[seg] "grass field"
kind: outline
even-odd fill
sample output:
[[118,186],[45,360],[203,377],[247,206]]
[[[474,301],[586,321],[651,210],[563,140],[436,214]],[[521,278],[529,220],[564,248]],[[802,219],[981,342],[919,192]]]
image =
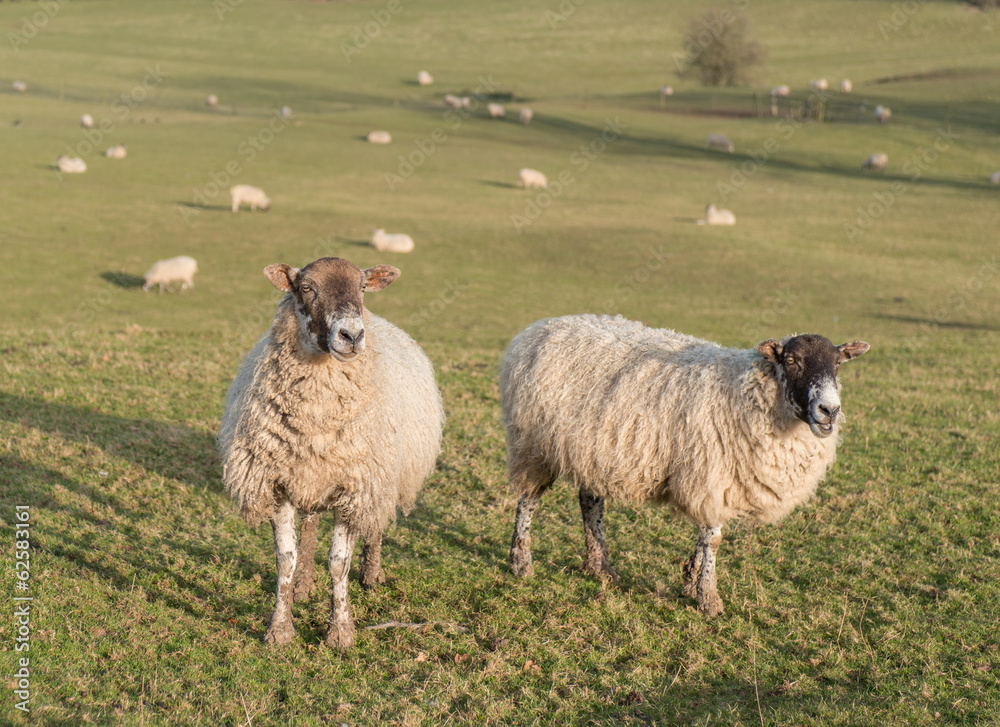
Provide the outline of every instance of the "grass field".
[[[1000,259],[996,189],[987,180],[1000,166],[1000,18],[955,2],[764,0],[738,4],[769,56],[754,88],[708,90],[677,78],[675,60],[690,18],[713,6],[687,1],[320,2],[236,0],[0,2],[0,195],[0,513],[6,617],[0,620],[3,724],[399,724],[993,725],[1000,721],[1000,413]],[[608,506],[608,541],[622,582],[605,586],[580,574],[582,538],[576,497],[565,484],[553,489],[534,520],[535,578],[516,582],[505,563],[516,503],[507,490],[496,371],[504,345],[538,317],[587,311],[614,313],[738,346],[806,330],[873,346],[841,376],[847,422],[838,460],[815,499],[777,527],[727,529],[718,564],[725,615],[706,621],[680,593],[680,565],[696,541],[695,527],[658,510]],[[276,584],[270,527],[247,528],[223,491],[214,441],[225,391],[243,354],[267,326],[279,296],[260,272],[270,262],[302,265],[324,254],[398,265],[403,277],[366,304],[416,337],[435,364],[448,417],[442,455],[416,509],[386,533],[387,585],[370,593],[351,583],[358,646],[344,655],[323,647],[329,600],[319,593],[295,609],[298,639],[276,650],[261,644]],[[852,100],[870,109],[861,121],[824,124],[753,116],[753,94],[787,82],[801,98],[809,78],[854,81]],[[141,292],[141,276],[154,260],[183,253],[198,258],[196,288],[183,296]],[[259,184],[274,200],[269,214],[230,213],[227,189],[233,183]],[[374,227],[411,233],[417,249],[408,256],[379,255],[366,242]],[[15,521],[30,513],[30,588],[16,591]],[[517,171],[529,165],[562,182],[544,194],[516,189]],[[739,224],[726,230],[694,224],[709,201],[734,210]],[[448,91],[481,99],[470,115],[446,114],[440,100]],[[88,173],[62,176],[53,160],[66,152],[84,156]],[[890,156],[885,174],[863,175],[861,161],[879,150]],[[735,155],[703,150],[706,133],[727,133]],[[486,119],[485,97],[510,99],[506,122]],[[28,657],[28,714],[21,710],[19,659]],[[381,148],[362,141],[371,129],[388,129],[395,141]],[[28,642],[13,614],[31,596]],[[105,160],[103,150],[119,141],[129,145],[125,161]],[[876,103],[893,108],[892,124],[870,121]],[[423,629],[365,629],[392,621],[424,623]],[[527,128],[510,118],[524,104],[536,114]],[[86,111],[99,122],[89,135],[77,123]],[[415,84],[421,68],[435,74],[433,87]]]

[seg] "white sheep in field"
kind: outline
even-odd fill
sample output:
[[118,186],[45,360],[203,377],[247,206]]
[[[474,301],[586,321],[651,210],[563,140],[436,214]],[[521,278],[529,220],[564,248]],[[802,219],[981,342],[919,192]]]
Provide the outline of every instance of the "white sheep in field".
[[124,159],[127,155],[127,148],[125,144],[118,144],[106,150],[106,157],[110,159]]
[[1000,184],[1000,171],[996,171],[990,176],[989,180],[991,184]]
[[83,173],[87,171],[87,165],[83,159],[75,157],[69,157],[61,155],[56,158],[56,163],[59,171],[63,173]]
[[80,118],[80,125],[82,128],[89,129],[93,128],[94,124],[94,120],[92,116],[88,113],[83,113]]
[[217,107],[218,103],[218,99],[217,95],[213,94],[209,94],[205,100],[205,105],[211,108]]
[[660,95],[664,97],[668,96],[672,96],[674,93],[674,89],[669,85],[665,85],[660,88]]
[[531,121],[533,117],[533,113],[532,109],[525,107],[520,110],[519,115],[519,121],[524,125],[528,125]]
[[787,84],[782,84],[772,88],[770,91],[770,95],[773,97],[788,97],[790,94],[790,88]]
[[24,81],[15,80],[12,84],[12,91],[19,93],[23,93],[27,91],[27,85]]
[[280,115],[284,118],[291,118],[293,114],[291,107],[286,105],[281,107],[280,111]]
[[446,94],[444,97],[444,103],[447,108],[452,109],[467,109],[471,107],[471,99],[468,97],[459,97],[452,94]]
[[433,84],[434,80],[432,75],[426,71],[419,71],[417,75],[417,81],[420,86],[425,86]]
[[814,90],[821,91],[827,90],[829,85],[827,80],[824,77],[819,79],[815,79],[808,82],[809,87]]
[[718,149],[732,153],[735,149],[734,145],[725,135],[719,134],[709,134],[706,139],[705,149],[708,150]]
[[874,111],[874,118],[880,123],[887,123],[891,120],[892,112],[889,107],[878,105]]
[[414,242],[410,235],[403,233],[386,233],[384,229],[380,228],[376,228],[373,232],[370,243],[378,252],[408,253],[414,249]]
[[840,364],[864,354],[870,346],[861,340],[836,346],[822,336],[808,334],[782,340],[767,339],[749,350],[733,349],[664,329],[652,329],[620,317],[581,315],[537,321],[513,339],[506,352],[500,379],[511,486],[519,500],[509,562],[518,576],[532,575],[530,522],[542,496],[560,475],[578,488],[585,535],[585,569],[598,577],[616,579],[603,533],[604,499],[667,505],[699,526],[699,543],[683,569],[683,595],[697,598],[700,611],[711,617],[724,610],[716,586],[715,563],[724,523],[735,518],[754,524],[775,523],[810,498],[836,455],[841,406],[837,374]]
[[527,190],[532,189],[547,189],[548,185],[548,180],[544,173],[530,168],[522,168],[519,172],[519,179],[517,183],[517,187],[522,187]]
[[884,153],[876,153],[868,156],[862,166],[862,171],[877,171],[882,172],[886,169],[888,162],[888,156]]
[[270,207],[271,201],[261,189],[257,187],[249,185],[242,184],[230,187],[230,192],[232,203],[232,212],[236,213],[241,205],[246,204],[250,205],[252,211],[256,211],[258,207],[263,211],[268,211]]
[[375,144],[389,144],[392,140],[391,134],[387,131],[378,130],[369,132],[366,138],[367,142]]
[[714,204],[708,204],[705,210],[705,217],[696,223],[703,225],[724,226],[731,226],[736,224],[735,216],[733,212],[727,209],[717,209]]
[[194,287],[194,275],[199,271],[196,260],[188,256],[178,256],[155,262],[144,275],[143,290],[147,291],[154,285],[158,285],[160,294],[173,283],[181,282],[181,291]]
[[487,110],[489,117],[494,119],[505,118],[506,114],[505,109],[502,104],[494,103],[489,103],[487,106]]
[[[364,309],[363,293],[380,291],[399,276],[399,270],[384,264],[361,270],[346,260],[324,257],[300,269],[283,264],[270,265],[263,271],[274,286],[285,293],[270,328],[245,358],[229,391],[218,437],[225,487],[250,527],[268,520],[273,528],[278,579],[275,609],[263,640],[270,644],[286,644],[294,638],[291,605],[309,595],[313,585],[318,512],[333,510],[335,518],[328,561],[332,580],[331,611],[326,644],[345,649],[353,645],[355,629],[348,598],[348,577],[356,538],[364,539],[359,568],[361,584],[369,588],[385,581],[381,560],[382,534],[399,509],[411,511],[422,482],[433,471],[439,451],[444,414],[431,363],[415,341],[399,328]],[[303,515],[298,546],[295,535],[297,513]]]
[[843,79],[840,83],[839,88],[840,92],[844,94],[852,93],[853,89],[853,83],[848,79]]

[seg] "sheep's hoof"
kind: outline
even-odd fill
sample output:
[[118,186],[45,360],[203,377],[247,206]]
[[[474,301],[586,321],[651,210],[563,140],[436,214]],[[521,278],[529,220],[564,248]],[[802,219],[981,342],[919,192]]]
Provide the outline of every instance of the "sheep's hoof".
[[716,592],[699,599],[698,610],[706,617],[711,618],[716,617],[722,614],[724,610],[723,602]]
[[264,643],[271,645],[285,645],[290,643],[294,640],[295,632],[294,627],[291,621],[287,619],[277,623],[272,622],[269,626],[264,637]]
[[583,566],[583,571],[588,574],[602,581],[618,582],[621,579],[608,560],[603,559],[596,561],[593,559],[588,559]]
[[510,555],[510,562],[514,575],[518,577],[529,577],[533,576],[533,564],[530,550],[518,548],[512,548]]
[[335,626],[331,624],[325,641],[326,645],[332,648],[339,649],[347,649],[354,646],[355,634],[353,624]]
[[385,570],[380,567],[376,569],[362,567],[359,575],[359,579],[362,586],[367,589],[372,589],[386,582]]

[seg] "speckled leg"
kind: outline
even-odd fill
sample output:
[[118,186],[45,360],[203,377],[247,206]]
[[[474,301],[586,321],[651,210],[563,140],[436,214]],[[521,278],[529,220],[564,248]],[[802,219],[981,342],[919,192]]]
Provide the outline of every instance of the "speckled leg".
[[307,598],[313,589],[315,578],[315,553],[317,545],[317,528],[320,516],[316,513],[307,513],[301,518],[298,548],[298,554],[293,581],[293,598],[296,603]]
[[333,530],[329,561],[329,568],[332,581],[331,600],[331,613],[326,644],[335,648],[345,649],[353,646],[355,631],[348,598],[348,577],[356,536],[341,519],[338,513]]
[[380,532],[377,536],[365,539],[360,557],[359,570],[359,579],[362,586],[369,589],[385,583],[386,579],[385,573],[381,565],[381,556],[382,536]]
[[290,643],[295,635],[291,612],[293,583],[293,575],[296,563],[295,523],[296,515],[295,508],[289,503],[281,504],[271,521],[273,527],[277,570],[277,582],[276,605],[264,638],[265,643],[274,645]]
[[723,603],[717,591],[716,564],[716,555],[722,539],[720,526],[700,526],[698,544],[694,553],[684,565],[684,582],[682,590],[685,595],[697,598],[699,611],[709,617],[719,616],[723,611]]
[[619,577],[611,565],[603,529],[603,522],[605,498],[596,496],[581,486],[579,493],[579,499],[584,528],[585,544],[585,554],[584,571],[602,579],[617,581]]
[[540,501],[540,497],[525,495],[519,500],[510,552],[510,562],[514,574],[520,577],[533,576],[533,567],[531,553],[530,525],[534,513]]

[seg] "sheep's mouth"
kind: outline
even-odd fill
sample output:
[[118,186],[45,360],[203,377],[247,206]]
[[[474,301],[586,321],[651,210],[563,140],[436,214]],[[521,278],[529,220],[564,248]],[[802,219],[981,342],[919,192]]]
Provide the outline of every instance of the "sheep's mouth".
[[830,436],[834,433],[835,420],[833,419],[827,422],[819,422],[813,419],[809,421],[810,428],[816,437],[825,438]]
[[360,354],[356,351],[342,351],[333,350],[330,352],[333,357],[342,362],[351,362]]

